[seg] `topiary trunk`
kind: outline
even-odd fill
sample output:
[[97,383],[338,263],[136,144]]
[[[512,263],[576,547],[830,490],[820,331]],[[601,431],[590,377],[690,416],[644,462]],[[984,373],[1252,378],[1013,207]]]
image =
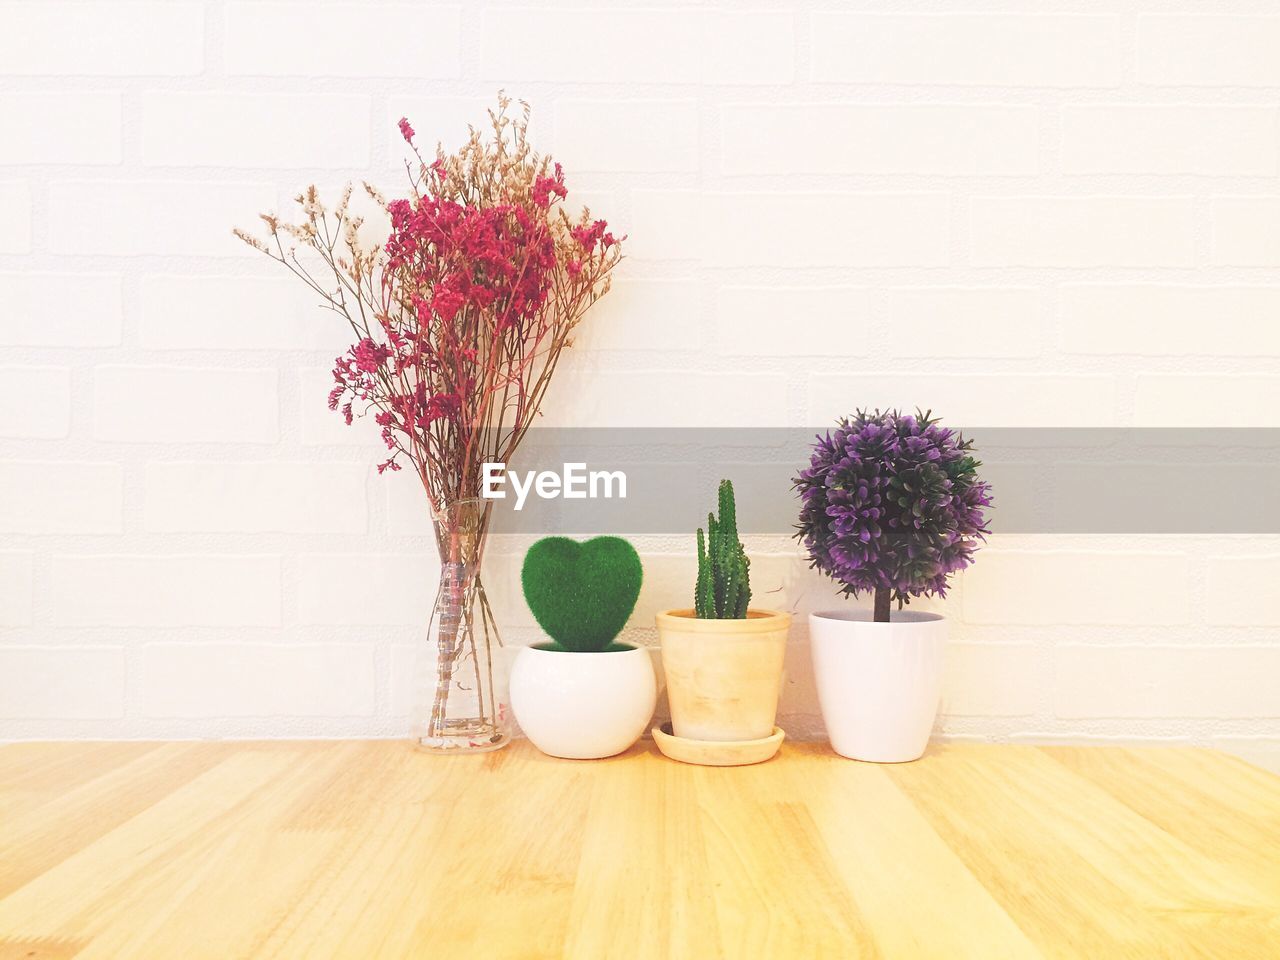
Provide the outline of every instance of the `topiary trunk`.
[[874,607],[873,618],[874,622],[881,622],[886,623],[890,622],[891,589],[884,587],[876,587],[874,594]]

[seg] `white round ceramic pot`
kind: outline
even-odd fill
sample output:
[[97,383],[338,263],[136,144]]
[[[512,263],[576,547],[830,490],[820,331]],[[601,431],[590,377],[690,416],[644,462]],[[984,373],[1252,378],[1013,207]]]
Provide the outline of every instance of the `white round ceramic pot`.
[[940,701],[948,623],[939,614],[904,610],[892,611],[890,623],[873,623],[871,611],[849,610],[810,614],[810,642],[820,708],[832,746],[838,754],[852,759],[877,762],[903,762],[918,759],[925,751]]
[[552,756],[573,759],[598,759],[622,753],[636,742],[648,726],[656,705],[657,683],[649,651],[630,644],[615,644],[625,649],[587,653],[553,650],[548,643],[521,649],[512,667],[509,690],[511,707],[525,735],[541,751]]

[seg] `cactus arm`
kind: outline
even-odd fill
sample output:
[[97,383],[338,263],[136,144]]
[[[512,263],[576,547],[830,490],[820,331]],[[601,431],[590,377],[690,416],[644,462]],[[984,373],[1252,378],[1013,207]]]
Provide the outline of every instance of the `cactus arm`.
[[721,559],[722,541],[722,531],[720,523],[713,514],[708,514],[709,538],[708,553],[711,584],[709,608],[709,618],[720,618],[723,605],[725,582],[724,578],[725,572]]
[[726,585],[723,609],[721,613],[722,618],[734,618],[737,607],[740,587],[740,572],[737,564],[731,562],[726,565]]
[[727,540],[733,545],[737,545],[739,538],[736,517],[736,504],[734,490],[731,481],[723,480],[719,489],[719,506],[721,523]]
[[724,617],[740,619],[745,617],[750,594],[748,564],[744,549],[739,538],[736,514],[736,501],[735,492],[731,481],[727,479],[721,482],[720,498],[721,522],[725,529],[725,539],[727,543],[727,552],[726,561],[734,570],[735,589],[732,596],[727,598]]
[[708,575],[707,550],[707,539],[703,533],[703,529],[698,526],[698,581],[694,586],[694,616],[705,619],[710,616],[707,607],[707,579]]
[[738,600],[738,608],[735,617],[740,619],[746,617],[751,595],[749,580],[749,570],[750,562],[743,549],[739,546],[740,554],[740,564],[742,588]]

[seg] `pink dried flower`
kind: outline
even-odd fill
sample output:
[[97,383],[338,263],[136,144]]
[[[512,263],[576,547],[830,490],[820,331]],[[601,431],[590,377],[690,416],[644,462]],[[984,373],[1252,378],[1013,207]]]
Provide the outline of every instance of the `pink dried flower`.
[[[356,341],[335,363],[329,405],[348,421],[371,412],[392,455],[379,466],[379,473],[400,468],[398,458],[408,458],[435,503],[479,495],[481,463],[507,461],[540,407],[547,383],[584,310],[608,289],[608,277],[622,255],[604,220],[570,217],[555,204],[568,196],[562,167],[535,152],[527,139],[527,118],[506,117],[506,98],[492,114],[493,137],[474,131],[460,151],[424,159],[414,144],[416,132],[405,117],[397,127],[414,152],[407,195],[387,201],[372,185],[365,188],[391,219],[387,241],[373,249],[360,246],[357,220],[343,200],[334,211],[323,208],[313,188],[300,195],[305,222],[289,235],[332,270],[333,277],[313,278],[308,262],[270,242],[256,246],[312,283],[312,289],[334,290],[327,303],[350,322]],[[286,224],[273,222],[267,227],[284,235]]]
[[377,343],[369,338],[365,338],[356,345],[352,352],[355,361],[355,365],[358,370],[365,373],[376,373],[390,355],[390,349],[384,345]]
[[[589,224],[585,224],[572,228],[570,232],[572,237],[586,250],[590,250],[606,236],[607,223],[603,220],[597,220]],[[609,246],[613,243],[611,234]]]
[[534,201],[538,206],[545,208],[550,205],[550,196],[554,195],[563,200],[567,197],[567,189],[564,183],[562,165],[555,163],[553,176],[540,176],[535,179],[531,194]]

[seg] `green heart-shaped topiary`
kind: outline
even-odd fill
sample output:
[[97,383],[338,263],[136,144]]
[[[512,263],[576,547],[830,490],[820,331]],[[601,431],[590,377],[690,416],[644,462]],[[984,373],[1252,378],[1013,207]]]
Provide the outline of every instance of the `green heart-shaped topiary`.
[[640,558],[632,545],[621,537],[601,536],[582,543],[565,537],[548,537],[537,542],[527,551],[522,570],[522,586],[527,603],[539,625],[560,647],[577,652],[604,651],[622,630],[635,607],[643,577]]

